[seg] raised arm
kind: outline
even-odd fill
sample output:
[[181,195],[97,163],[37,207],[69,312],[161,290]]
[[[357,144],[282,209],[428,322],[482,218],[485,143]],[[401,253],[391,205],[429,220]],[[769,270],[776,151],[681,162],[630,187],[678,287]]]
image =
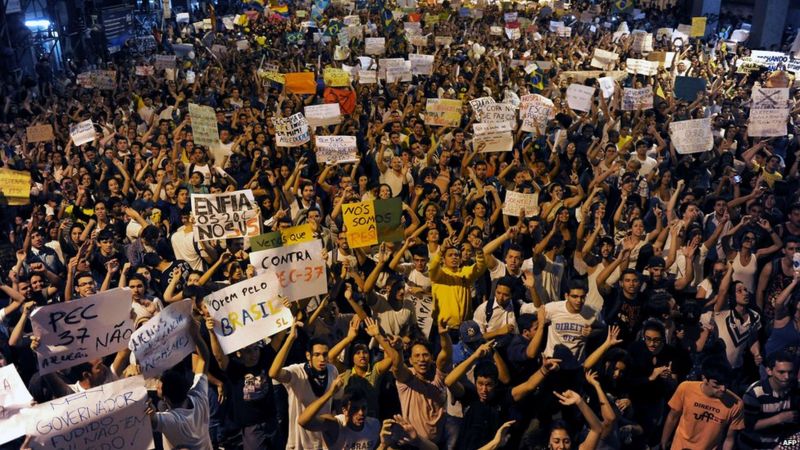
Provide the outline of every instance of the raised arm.
[[339,422],[332,414],[324,414],[320,415],[320,411],[331,401],[334,395],[344,387],[345,383],[345,374],[339,374],[335,380],[331,383],[331,387],[321,396],[315,400],[303,410],[297,420],[299,425],[305,429],[315,432],[322,432],[324,439],[329,446],[333,445],[337,441],[341,427]]
[[298,328],[302,327],[302,323],[296,321],[292,326],[283,344],[275,358],[269,370],[269,377],[282,383],[285,384],[290,382],[292,378],[292,373],[283,368],[287,357],[293,344],[297,337]]

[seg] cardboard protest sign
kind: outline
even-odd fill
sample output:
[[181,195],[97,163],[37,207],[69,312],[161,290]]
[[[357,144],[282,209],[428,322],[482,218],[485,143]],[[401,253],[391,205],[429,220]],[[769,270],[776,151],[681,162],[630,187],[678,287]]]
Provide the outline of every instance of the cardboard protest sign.
[[644,110],[653,108],[653,101],[654,99],[651,85],[646,87],[638,89],[628,88],[624,88],[623,93],[622,106],[622,110],[627,111]]
[[316,136],[315,140],[317,161],[320,163],[328,162],[333,163],[352,162],[358,160],[357,149],[357,142],[355,136]]
[[118,288],[99,293],[92,296],[64,303],[51,304],[37,309],[30,315],[34,335],[40,337],[40,344],[35,351],[38,357],[39,370],[41,374],[47,374],[114,353],[125,348],[133,332],[133,321],[130,308],[132,295],[128,288]]
[[280,285],[278,292],[282,295],[293,301],[324,294],[328,291],[326,269],[326,263],[322,256],[323,249],[321,240],[315,239],[310,241],[258,251],[250,253],[250,262],[255,268],[258,274],[269,272],[275,274]]
[[645,53],[653,51],[653,35],[645,31],[641,30],[634,30],[631,35],[633,39],[633,41],[631,45],[631,49],[635,52],[641,53]]
[[236,41],[236,47],[238,51],[244,51],[249,49],[249,41],[245,39],[240,40]]
[[304,114],[309,126],[312,127],[333,125],[341,123],[342,119],[340,107],[339,103],[327,103],[325,104],[304,106]]
[[359,84],[377,84],[377,80],[378,78],[377,74],[377,70],[358,70],[358,80]]
[[153,68],[157,71],[168,69],[174,69],[176,65],[176,55],[155,55],[154,59]]
[[196,145],[211,147],[215,146],[220,142],[216,112],[213,107],[189,103],[189,113],[191,118],[192,134],[193,140]]
[[350,77],[349,73],[339,68],[325,68],[323,72],[323,79],[326,86],[335,87],[346,87],[350,85]]
[[70,135],[74,145],[79,146],[94,141],[96,136],[94,126],[92,120],[89,119],[77,124],[70,125]]
[[785,136],[787,133],[787,122],[790,110],[789,107],[789,88],[754,88],[752,92],[752,102],[748,124],[748,135],[762,137]]
[[477,117],[481,117],[482,109],[487,105],[494,104],[495,100],[491,97],[487,96],[485,97],[477,98],[469,101],[470,105],[477,116]]
[[296,72],[294,73],[288,73],[284,74],[285,86],[287,93],[302,94],[315,94],[317,89],[316,81],[313,72]]
[[626,61],[626,69],[628,73],[649,76],[657,75],[660,64],[658,61],[650,61],[643,59],[628,58]]
[[572,83],[567,89],[566,94],[567,102],[570,108],[574,110],[587,112],[591,110],[593,97],[596,89],[593,87],[587,86],[580,84]]
[[342,206],[346,237],[350,247],[355,248],[367,247],[383,242],[397,242],[402,240],[404,235],[402,221],[402,201],[399,197],[386,200],[365,201],[356,203],[343,204]]
[[543,133],[546,131],[548,121],[554,117],[554,105],[551,100],[543,96],[536,94],[531,94],[523,97],[520,107],[520,118],[522,122],[520,129],[527,132],[535,132],[537,128]]
[[229,354],[290,327],[294,320],[290,309],[284,307],[278,296],[280,284],[275,272],[266,272],[209,294],[203,299],[214,322],[214,332],[224,353]]
[[25,435],[25,426],[24,415],[18,414],[22,408],[32,405],[33,399],[17,371],[15,366],[12,364],[0,368],[0,421],[3,425],[0,429],[0,444],[8,442],[21,436]]
[[144,376],[148,378],[157,376],[180,362],[194,350],[195,346],[190,329],[192,319],[192,300],[187,299],[169,305],[146,322],[132,334],[127,347],[134,353],[137,362]]
[[432,315],[433,307],[433,300],[431,296],[417,296],[411,295],[410,300],[415,304],[415,316],[417,320],[417,324],[420,331],[427,337],[429,337],[433,326],[433,319]]
[[273,121],[276,131],[276,145],[283,147],[298,147],[310,141],[310,131],[308,122],[302,113],[297,113],[287,118],[273,117]]
[[44,124],[42,125],[34,125],[26,128],[27,141],[30,143],[42,142],[51,141],[54,139],[54,133],[52,125],[48,124]]
[[385,37],[370,37],[365,39],[365,54],[370,55],[381,55],[385,53]]
[[671,67],[675,56],[675,52],[667,52],[659,51],[649,53],[646,58],[649,61],[654,61],[658,62],[660,67],[669,68]]
[[692,102],[697,99],[697,94],[706,90],[706,80],[702,78],[680,76],[676,76],[673,89],[676,98],[690,102]]
[[153,441],[151,421],[146,414],[148,395],[143,376],[126,378],[40,404],[26,411],[28,419],[27,435],[31,438],[29,445],[31,449],[108,449],[145,450],[153,447]]
[[26,205],[30,203],[31,175],[30,171],[17,171],[5,168],[0,168],[0,190],[5,197],[10,206]]
[[497,122],[495,123],[477,123],[473,124],[474,133],[473,144],[473,148],[478,149],[482,152],[512,151],[514,141],[512,133],[512,126],[507,122]]
[[593,57],[589,66],[604,70],[611,70],[614,66],[619,58],[618,54],[613,52],[604,50],[597,48],[594,52]]
[[294,226],[263,234],[250,239],[251,251],[256,252],[262,250],[270,249],[310,241],[314,239],[312,224],[306,223],[305,224]]
[[434,39],[434,43],[436,47],[445,46],[445,47],[451,45],[453,41],[453,37],[451,36],[435,36]]
[[433,73],[434,55],[415,54],[409,54],[408,56],[411,68],[411,73],[414,75],[422,75],[431,76]]
[[673,145],[679,154],[687,154],[704,152],[712,149],[713,145],[713,135],[710,118],[705,118],[701,119],[687,120],[670,123],[669,130]]
[[192,194],[191,199],[192,213],[195,219],[193,229],[194,237],[197,242],[219,239],[250,237],[260,235],[259,208],[250,189],[213,194]]
[[515,127],[517,118],[516,110],[512,104],[508,103],[491,103],[482,107],[479,115],[479,119],[482,123],[493,124],[508,124],[509,127]]
[[425,124],[435,126],[458,127],[460,124],[461,118],[462,102],[459,100],[448,99],[428,98],[426,104]]
[[693,17],[692,20],[690,33],[690,37],[703,37],[705,34],[707,22],[707,18],[704,16],[699,17]]
[[506,195],[503,204],[503,214],[511,216],[521,217],[521,211],[524,209],[526,217],[530,217],[538,214],[539,210],[538,201],[538,195],[533,193],[529,194],[512,191],[506,191]]

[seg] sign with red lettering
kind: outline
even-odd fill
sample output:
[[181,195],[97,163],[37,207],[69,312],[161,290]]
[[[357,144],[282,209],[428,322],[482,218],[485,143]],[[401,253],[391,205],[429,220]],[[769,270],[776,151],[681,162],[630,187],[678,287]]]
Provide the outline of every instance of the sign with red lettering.
[[251,237],[260,235],[259,210],[252,191],[250,189],[216,194],[193,194],[191,198],[192,212],[195,220],[193,231],[195,240],[199,242],[211,240],[232,238]]
[[250,261],[258,274],[270,272],[276,275],[280,284],[279,292],[284,296],[293,301],[324,294],[328,291],[326,271],[326,264],[322,256],[322,241],[317,239],[292,245],[263,250],[250,253]]

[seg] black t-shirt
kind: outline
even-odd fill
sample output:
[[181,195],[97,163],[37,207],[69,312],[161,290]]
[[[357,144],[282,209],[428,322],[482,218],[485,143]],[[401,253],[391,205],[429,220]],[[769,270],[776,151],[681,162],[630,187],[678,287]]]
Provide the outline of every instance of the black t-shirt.
[[645,302],[641,293],[639,293],[632,299],[628,299],[624,295],[621,287],[618,286],[611,289],[608,293],[603,295],[604,301],[602,312],[603,317],[608,325],[616,325],[620,327],[621,333],[621,337],[625,340],[632,340],[639,328],[643,320],[643,307]]
[[257,363],[251,367],[246,367],[239,360],[231,359],[226,371],[230,382],[230,399],[232,403],[232,417],[237,426],[244,427],[262,423],[274,424],[276,417],[273,395],[272,381],[268,376],[269,368],[275,356],[275,352],[269,347],[261,347],[260,357]]
[[507,419],[513,399],[509,389],[497,387],[492,398],[486,403],[481,402],[474,388],[474,386],[465,387],[464,395],[459,400],[463,407],[463,417],[456,448],[460,450],[473,450],[481,447],[490,441],[494,436],[497,430]]
[[155,268],[153,272],[153,276],[158,278],[158,287],[162,293],[165,292],[173,276],[173,271],[176,267],[180,266],[182,270],[182,275],[175,288],[175,292],[179,292],[183,290],[189,274],[192,269],[190,265],[183,260],[177,260],[172,262],[166,270],[160,272]]

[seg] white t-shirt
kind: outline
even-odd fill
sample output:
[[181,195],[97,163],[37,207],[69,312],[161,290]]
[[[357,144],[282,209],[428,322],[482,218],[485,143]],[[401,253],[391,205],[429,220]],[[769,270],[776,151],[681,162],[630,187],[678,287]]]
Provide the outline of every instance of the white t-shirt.
[[187,167],[187,177],[190,177],[192,172],[200,172],[204,177],[202,185],[206,186],[210,186],[212,183],[211,177],[212,171],[213,169],[215,176],[220,177],[227,177],[227,173],[222,169],[218,167],[214,166],[213,168],[208,164],[203,165],[195,164],[189,164]]
[[201,256],[197,251],[195,247],[194,234],[190,231],[186,231],[185,227],[180,227],[170,238],[176,260],[185,260],[191,267],[194,270],[203,271],[203,261]]
[[518,328],[511,301],[508,302],[505,308],[502,307],[494,300],[491,319],[487,322],[486,317],[486,310],[488,302],[484,302],[477,306],[473,315],[473,320],[479,325],[482,333],[495,331],[505,325],[510,324],[514,325],[514,332],[518,333]]
[[715,322],[717,336],[724,342],[726,351],[726,356],[731,367],[735,369],[741,368],[744,362],[744,353],[755,340],[761,327],[760,318],[759,314],[753,310],[749,310],[752,316],[746,314],[742,319],[736,317],[732,310],[727,310],[715,313],[712,311],[708,311],[700,316],[700,323],[706,326],[710,325],[712,320]]
[[390,186],[392,191],[392,197],[400,197],[404,181],[409,185],[409,189],[413,188],[413,179],[410,172],[407,172],[404,177],[402,174],[398,175],[391,169],[387,169],[384,173],[380,175],[379,179],[381,183],[384,183]]
[[379,435],[382,424],[378,419],[370,417],[366,417],[364,425],[360,431],[354,430],[346,426],[346,420],[344,415],[340,414],[335,417],[341,426],[336,442],[330,446],[330,450],[371,450],[377,447],[379,440]]
[[187,394],[193,405],[191,409],[178,408],[163,412],[155,413],[156,423],[155,431],[162,432],[165,450],[177,447],[187,447],[193,450],[211,450],[212,446],[209,434],[210,411],[208,397],[208,380],[206,374],[195,374],[194,384]]
[[548,332],[547,342],[544,355],[552,358],[555,346],[560,344],[569,349],[580,363],[585,359],[585,338],[582,334],[584,327],[590,327],[595,321],[596,316],[590,308],[584,307],[580,313],[572,313],[567,310],[567,301],[550,302],[545,305],[547,320],[550,325]]
[[[312,390],[311,385],[304,367],[304,363],[299,363],[283,368],[292,374],[290,382],[284,384],[288,392],[289,416],[289,424],[287,450],[321,450],[325,449],[324,441],[320,432],[312,432],[304,429],[298,423],[299,416],[305,408],[318,398]],[[333,365],[327,364],[328,382],[325,391],[329,389],[331,384],[338,375],[338,371]],[[320,414],[329,414],[331,410],[331,402],[329,402],[320,410]]]

